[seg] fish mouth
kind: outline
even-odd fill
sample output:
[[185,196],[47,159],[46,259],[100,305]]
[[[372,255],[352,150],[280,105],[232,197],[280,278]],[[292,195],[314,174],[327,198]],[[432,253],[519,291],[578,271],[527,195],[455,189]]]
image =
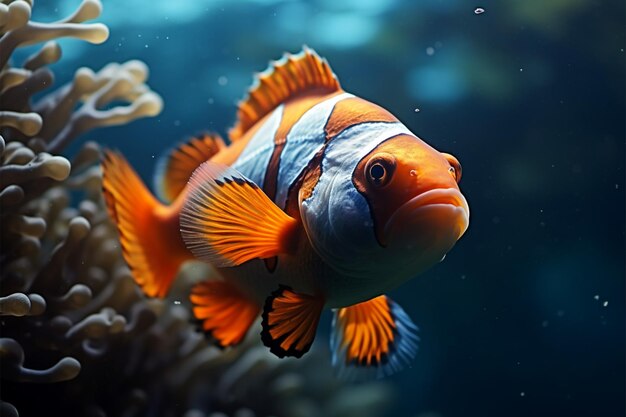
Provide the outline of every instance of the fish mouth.
[[385,228],[387,231],[399,222],[408,226],[416,221],[421,217],[428,218],[435,216],[442,219],[442,223],[449,224],[454,227],[457,241],[464,234],[469,225],[469,207],[465,198],[458,189],[452,188],[440,188],[427,191],[416,196],[399,207],[389,219]]

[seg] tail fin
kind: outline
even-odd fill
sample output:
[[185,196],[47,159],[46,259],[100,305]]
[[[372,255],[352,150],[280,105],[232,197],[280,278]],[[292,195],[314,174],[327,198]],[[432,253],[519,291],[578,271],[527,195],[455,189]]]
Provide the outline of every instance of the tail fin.
[[159,203],[149,191],[123,156],[116,152],[106,151],[102,165],[103,173],[103,191],[109,215],[116,225],[119,232],[124,257],[130,268],[136,282],[149,297],[165,297],[178,271],[180,264],[192,256],[186,249],[179,232],[178,213],[170,208]]

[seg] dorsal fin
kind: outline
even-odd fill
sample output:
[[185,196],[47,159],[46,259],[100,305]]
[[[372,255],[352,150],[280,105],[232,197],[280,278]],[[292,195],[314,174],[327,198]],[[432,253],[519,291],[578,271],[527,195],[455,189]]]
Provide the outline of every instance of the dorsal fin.
[[185,187],[194,170],[213,156],[226,146],[219,134],[206,132],[191,138],[185,142],[180,143],[159,159],[154,179],[155,188],[160,198],[165,202],[172,202]]
[[236,124],[230,129],[229,134],[231,141],[236,141],[253,125],[287,99],[305,91],[315,89],[325,90],[330,93],[341,89],[339,82],[326,60],[322,58],[313,50],[305,46],[299,54],[285,54],[279,61],[272,61],[267,69],[255,76],[255,82],[249,90],[248,95],[239,104]]

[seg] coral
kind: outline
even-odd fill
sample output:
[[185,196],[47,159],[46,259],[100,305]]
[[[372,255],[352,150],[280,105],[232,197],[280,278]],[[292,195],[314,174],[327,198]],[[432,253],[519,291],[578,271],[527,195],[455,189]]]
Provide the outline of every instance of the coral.
[[[109,31],[104,25],[83,23],[100,15],[101,5],[97,0],[85,0],[72,16],[52,24],[30,22],[31,2],[1,0],[0,7],[0,232],[0,362],[2,385],[1,415],[70,415],[93,416],[116,415],[255,416],[259,415],[322,416],[378,415],[389,401],[390,389],[383,382],[350,387],[334,379],[324,353],[316,350],[301,360],[280,360],[269,353],[255,333],[238,348],[224,351],[209,345],[191,322],[186,295],[191,284],[212,274],[209,266],[195,262],[184,268],[168,300],[147,300],[137,288],[122,257],[115,228],[107,217],[101,196],[100,149],[95,142],[86,142],[70,160],[58,154],[73,140],[90,129],[129,122],[137,118],[159,114],[163,105],[160,97],[146,86],[147,67],[139,61],[108,65],[96,73],[86,68],[79,69],[70,83],[42,96],[37,94],[53,84],[54,77],[48,66],[61,58],[61,51],[54,39],[70,35],[96,44],[105,41]],[[15,47],[48,41],[19,68],[8,64]]]
[[[123,64],[112,63],[95,73],[90,68],[81,68],[76,71],[73,81],[40,99],[36,103],[31,103],[32,96],[53,84],[54,76],[48,66],[61,58],[61,49],[53,39],[70,36],[94,43],[103,43],[108,37],[108,28],[102,24],[83,24],[87,20],[97,18],[101,12],[101,3],[97,0],[84,0],[74,14],[58,22],[52,23],[37,23],[29,21],[31,6],[23,0],[17,0],[7,5],[0,3],[0,69],[0,103],[0,122],[3,137],[8,140],[35,140],[49,152],[59,152],[78,135],[96,127],[124,124],[137,118],[158,115],[162,108],[162,99],[144,84],[148,74],[147,66],[139,61],[130,61]],[[25,61],[21,69],[8,66],[10,55],[17,47],[42,42],[49,41],[40,50]],[[119,102],[127,103],[108,108],[110,104]]]

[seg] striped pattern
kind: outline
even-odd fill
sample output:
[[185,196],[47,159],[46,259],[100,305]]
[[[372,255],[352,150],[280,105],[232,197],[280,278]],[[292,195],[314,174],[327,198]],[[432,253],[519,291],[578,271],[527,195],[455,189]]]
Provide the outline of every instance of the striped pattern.
[[[364,197],[355,187],[353,181],[353,173],[358,162],[384,141],[402,134],[414,136],[401,122],[367,122],[354,125],[345,129],[328,143],[325,149],[321,164],[321,175],[310,196],[303,201],[301,209],[302,219],[311,237],[310,242],[324,261],[334,266],[336,270],[347,276],[363,277],[368,276],[371,266],[359,261],[363,255],[360,251],[377,246],[369,204]],[[341,237],[341,246],[330,242],[337,242],[337,237]],[[348,211],[351,215],[345,216]]]
[[[333,93],[313,98],[309,95],[296,97],[280,106],[258,129],[233,167],[257,184],[274,203],[293,217],[300,215],[315,250],[327,263],[346,276],[367,276],[371,266],[357,260],[362,258],[364,250],[368,250],[379,245],[374,232],[374,224],[371,209],[365,198],[354,186],[353,174],[358,162],[384,141],[402,134],[415,136],[389,112],[376,105],[347,93]],[[276,258],[266,260],[267,271],[274,271],[276,264]],[[299,195],[303,200],[302,205],[296,205]],[[351,216],[343,215],[349,211]]]
[[337,103],[353,96],[348,93],[343,93],[325,100],[313,107],[307,112],[294,124],[286,138],[286,142],[281,155],[281,162],[278,172],[278,186],[275,202],[279,207],[284,208],[289,188],[301,174],[303,170],[314,156],[326,143],[326,134],[325,127]]
[[283,115],[284,105],[280,105],[263,123],[263,125],[258,129],[237,160],[233,165],[234,168],[242,173],[249,179],[263,189],[265,173],[270,161],[273,152],[274,144],[274,139],[282,120]]
[[[280,208],[285,209],[288,200],[296,190],[293,186],[303,177],[306,169],[316,157],[321,155],[334,139],[354,126],[362,125],[369,127],[369,123],[380,123],[384,126],[395,123],[400,124],[394,116],[384,109],[374,104],[345,92],[321,96],[302,96],[281,105],[263,122],[245,148],[233,167],[257,184]],[[359,138],[355,137],[348,144],[359,149],[363,148]],[[387,137],[377,137],[382,141]],[[375,137],[370,135],[370,140]]]

